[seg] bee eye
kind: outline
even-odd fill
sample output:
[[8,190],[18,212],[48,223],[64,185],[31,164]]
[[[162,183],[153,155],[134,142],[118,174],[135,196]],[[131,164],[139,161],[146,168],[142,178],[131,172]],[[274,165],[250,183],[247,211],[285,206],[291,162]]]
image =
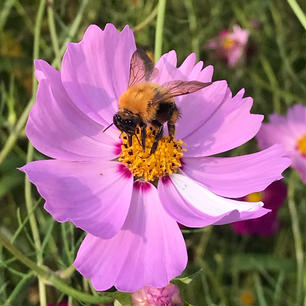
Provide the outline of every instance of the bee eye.
[[131,120],[125,120],[125,123],[130,126],[134,125],[133,124],[133,121]]

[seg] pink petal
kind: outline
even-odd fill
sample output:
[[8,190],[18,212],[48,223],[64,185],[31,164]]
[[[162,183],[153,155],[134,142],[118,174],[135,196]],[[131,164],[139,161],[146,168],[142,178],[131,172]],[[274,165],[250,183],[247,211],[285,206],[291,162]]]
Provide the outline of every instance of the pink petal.
[[177,122],[176,127],[177,131],[176,136],[177,139],[185,138],[191,134],[207,121],[217,110],[220,106],[223,101],[225,95],[228,87],[226,81],[218,81],[211,84],[210,86],[192,94],[185,95],[178,99],[177,105],[179,108],[181,115]]
[[242,221],[233,223],[232,227],[235,232],[239,234],[250,234],[248,235],[258,234],[262,236],[271,235],[275,233],[280,227],[280,223],[277,219],[277,215],[278,211],[286,197],[287,193],[287,189],[285,184],[281,181],[276,181],[270,185],[261,193],[262,199],[266,207],[272,210],[270,213],[256,219]]
[[243,29],[238,25],[234,25],[233,27],[233,31],[230,33],[229,34],[230,39],[234,40],[239,43],[239,44],[243,46],[247,43],[249,34],[248,31],[248,30]]
[[283,145],[285,149],[289,151],[294,150],[297,140],[291,133],[288,127],[288,124],[285,118],[275,114],[270,116],[271,123],[262,124],[262,126],[260,130],[256,136],[258,142],[258,146],[263,149],[277,143]]
[[301,155],[300,153],[296,151],[291,154],[292,163],[292,167],[298,171],[301,177],[302,181],[306,184],[306,160],[305,156]]
[[39,192],[46,201],[44,207],[57,221],[62,222],[71,221],[78,227],[94,235],[105,238],[109,238],[115,235],[121,228],[126,218],[128,211],[132,193],[132,185],[133,179],[130,173],[124,170],[123,165],[116,162],[74,162],[54,160],[44,160],[29,163],[20,169],[22,171],[26,173],[30,181],[35,184]]
[[227,59],[227,63],[229,67],[234,67],[235,65],[241,57],[243,54],[243,50],[244,52],[243,46],[239,45],[236,46],[231,49],[232,50],[227,51],[226,55]]
[[145,286],[152,286],[158,288],[166,286],[170,280],[180,274],[185,268],[187,261],[187,255],[184,240],[177,224],[164,210],[159,200],[156,189],[153,185],[146,183],[135,182],[130,209],[125,223],[121,231],[115,237],[105,240],[88,234],[82,244],[78,252],[74,265],[81,274],[87,278],[91,279],[93,285],[96,290],[102,291],[114,286],[121,291],[135,291]]
[[221,196],[235,198],[241,197],[254,192],[258,192],[263,190],[274,181],[282,178],[281,173],[291,164],[290,159],[280,145],[275,145],[270,148],[257,153],[236,157],[207,157],[183,158],[183,170],[185,174],[194,180],[200,183],[206,188],[215,193]]
[[299,138],[305,135],[306,135],[306,106],[300,105],[301,104],[297,104],[290,108],[289,108],[287,116],[288,120],[288,126],[290,131],[294,137]]
[[35,60],[35,74],[39,81],[37,97],[36,101],[30,113],[26,128],[26,134],[36,149],[48,156],[64,160],[82,160],[105,159],[107,160],[115,158],[118,154],[119,139],[112,136],[108,133],[103,133],[104,126],[98,124],[90,119],[75,107],[67,95],[61,83],[59,71],[57,71],[46,62],[41,60]]
[[[213,66],[208,66],[203,69],[203,62],[201,61],[196,64],[195,61],[195,55],[191,54],[187,57],[180,67],[177,68],[177,62],[176,51],[172,50],[161,57],[156,65],[159,72],[157,76],[152,80],[161,85],[172,80],[195,80],[203,82],[210,82],[212,77],[213,71]],[[174,100],[179,102],[179,97]]]
[[106,125],[112,122],[112,118],[114,114],[118,110],[117,103],[119,97],[127,88],[128,84],[130,61],[132,55],[136,48],[132,30],[127,26],[120,32],[111,24],[106,24],[104,31],[94,25],[89,26],[81,42],[77,43],[69,43],[62,64],[62,71],[61,75],[64,86],[72,101],[85,113],[91,118],[102,124]]
[[248,219],[257,218],[269,212],[270,210],[263,208],[263,202],[244,202],[223,198],[213,193],[186,176],[179,174],[173,174],[167,180],[159,180],[158,189],[160,198],[163,205],[167,212],[178,222],[189,227],[201,227],[213,224],[218,225]]
[[220,105],[212,115],[197,129],[191,134],[184,138],[183,141],[187,143],[187,151],[185,154],[186,157],[192,157],[207,156],[227,151],[243,144],[255,136],[259,129],[263,119],[263,115],[249,114],[253,103],[252,98],[242,98],[244,90],[239,91],[236,96],[233,98],[229,89]]

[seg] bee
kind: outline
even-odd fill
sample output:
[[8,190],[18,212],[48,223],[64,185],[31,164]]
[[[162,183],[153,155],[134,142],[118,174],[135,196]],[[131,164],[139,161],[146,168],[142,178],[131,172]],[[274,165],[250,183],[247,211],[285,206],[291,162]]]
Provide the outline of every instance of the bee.
[[195,81],[188,81],[174,80],[160,85],[150,81],[159,73],[151,60],[142,49],[138,49],[132,54],[130,65],[130,73],[129,77],[128,88],[120,97],[118,103],[118,111],[113,117],[113,124],[122,132],[127,133],[129,146],[132,146],[132,135],[137,136],[136,131],[139,126],[141,133],[141,146],[145,151],[146,143],[146,126],[149,124],[156,128],[155,138],[150,151],[152,155],[156,150],[159,142],[163,135],[163,124],[167,121],[168,131],[170,138],[174,137],[175,131],[175,124],[178,119],[180,114],[179,110],[174,101],[174,97],[192,93],[197,91],[211,84]]

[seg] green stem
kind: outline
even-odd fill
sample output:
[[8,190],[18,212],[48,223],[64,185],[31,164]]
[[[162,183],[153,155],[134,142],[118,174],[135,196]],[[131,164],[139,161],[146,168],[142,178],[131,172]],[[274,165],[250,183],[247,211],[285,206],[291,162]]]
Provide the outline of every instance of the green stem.
[[306,31],[306,17],[299,5],[296,1],[297,0],[287,0],[288,3],[298,19]]
[[198,59],[200,47],[200,45],[198,33],[197,28],[197,19],[194,7],[193,2],[192,0],[185,0],[184,3],[185,7],[187,11],[188,18],[189,24],[189,28],[191,36],[191,42],[192,50],[196,55]]
[[54,20],[53,5],[54,5],[53,0],[49,0],[48,3],[47,11],[48,15],[48,21],[51,39],[55,56],[55,64],[54,62],[55,67],[59,68],[60,66],[60,51],[56,29]]
[[65,294],[81,301],[89,303],[104,303],[111,302],[114,300],[110,297],[100,296],[93,296],[79,291],[68,285],[62,280],[53,272],[45,266],[38,266],[37,264],[27,257],[6,239],[0,231],[0,244],[8,250],[12,254],[21,262],[29,268],[44,282],[52,285],[60,291]]
[[[23,129],[31,109],[35,100],[35,96],[33,95],[27,104],[16,125],[12,130],[3,147],[0,153],[0,166],[14,146],[18,137],[21,133]],[[64,41],[60,50],[60,57],[65,53],[66,47],[67,42],[75,35],[78,30],[81,23],[83,14],[88,3],[88,0],[82,0],[79,10],[76,17],[73,22],[69,30],[67,37]],[[54,66],[55,59],[52,63]]]
[[154,56],[155,62],[156,64],[162,54],[163,33],[164,25],[165,14],[166,4],[166,0],[159,0],[158,6],[157,19],[156,29],[155,36],[155,45]]
[[288,206],[292,224],[292,228],[294,240],[296,256],[297,266],[297,273],[296,296],[296,305],[302,305],[303,293],[303,285],[304,263],[303,243],[302,239],[299,224],[299,218],[294,197],[294,188],[296,181],[296,172],[292,171],[290,175],[289,181],[288,192]]
[[[31,184],[27,178],[25,178],[25,198],[26,206],[29,216],[29,221],[33,237],[36,250],[37,258],[37,263],[40,267],[42,265],[43,261],[42,255],[40,251],[41,245],[37,223],[33,210],[33,206],[31,190]],[[45,9],[46,4],[46,0],[40,0],[36,20],[34,32],[33,58],[34,59],[39,58],[39,47],[42,21]],[[39,297],[40,302],[40,306],[47,306],[46,288],[44,283],[40,276],[38,277]],[[32,161],[34,151],[33,147],[29,141],[26,161],[28,162]],[[33,96],[36,92],[37,88],[37,82],[33,72]]]
[[[272,89],[278,88],[280,87],[278,83],[277,78],[267,58],[263,55],[260,56],[260,61],[263,68],[269,80],[270,85]],[[278,90],[273,90],[273,104],[274,108],[273,108],[275,112],[279,113],[281,112],[281,108],[280,105],[281,105],[280,101],[280,97],[277,91]]]
[[135,32],[139,31],[145,27],[147,25],[156,17],[158,9],[157,5],[153,10],[149,16],[147,16],[147,18],[133,28],[133,32]]

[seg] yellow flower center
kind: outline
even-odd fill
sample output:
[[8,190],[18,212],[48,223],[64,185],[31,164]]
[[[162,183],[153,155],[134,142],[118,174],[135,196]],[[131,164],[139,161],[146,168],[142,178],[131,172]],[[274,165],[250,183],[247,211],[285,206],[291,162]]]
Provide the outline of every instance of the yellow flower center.
[[[132,173],[135,178],[141,178],[147,181],[151,181],[153,182],[165,175],[169,175],[172,173],[177,172],[178,168],[181,167],[181,159],[183,156],[183,151],[187,150],[181,146],[186,144],[181,140],[172,139],[168,136],[163,136],[159,142],[156,151],[150,155],[150,151],[154,142],[156,130],[152,127],[147,127],[146,130],[147,135],[146,138],[146,147],[144,151],[141,145],[135,136],[132,137],[132,146],[129,147],[127,134],[123,133],[121,137],[123,143],[121,147],[122,151],[118,160],[126,165]],[[137,129],[137,137],[141,142],[141,137],[139,129]]]
[[306,133],[304,136],[298,139],[297,146],[298,151],[303,155],[306,156]]
[[260,192],[255,192],[253,193],[252,193],[246,196],[246,200],[249,202],[257,202],[262,201],[262,196]]
[[223,48],[227,50],[231,49],[235,43],[235,40],[231,39],[227,37],[224,39],[223,46]]

